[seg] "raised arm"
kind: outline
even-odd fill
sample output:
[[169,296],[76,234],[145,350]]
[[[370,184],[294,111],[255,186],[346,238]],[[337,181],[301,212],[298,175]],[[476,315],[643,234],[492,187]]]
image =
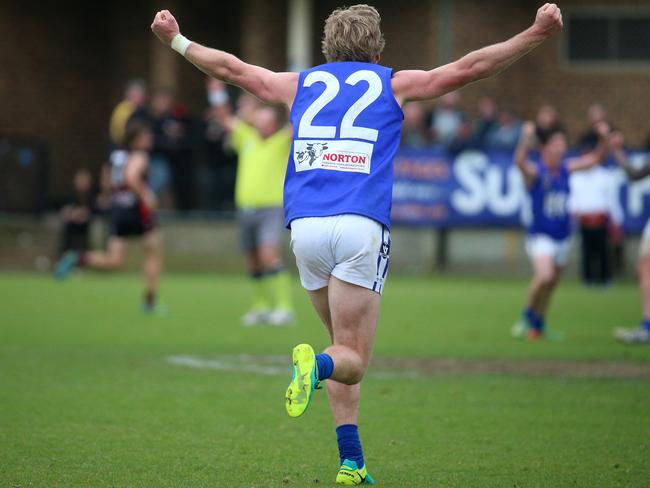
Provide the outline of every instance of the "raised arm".
[[538,175],[538,171],[536,167],[528,158],[529,151],[531,150],[534,143],[535,135],[535,123],[528,121],[523,124],[520,138],[514,155],[514,159],[523,176],[527,187],[531,187]]
[[222,85],[221,89],[222,95],[218,101],[210,107],[210,111],[216,118],[223,129],[228,133],[232,133],[236,120],[236,119],[232,112],[228,95],[226,93],[225,86]]
[[629,179],[633,181],[640,180],[650,175],[650,165],[648,164],[640,168],[633,167],[627,157],[624,150],[624,138],[622,132],[613,132],[609,138],[609,144],[611,148],[612,154],[621,168],[623,168],[627,174]]
[[608,154],[608,139],[610,128],[606,122],[601,122],[595,127],[599,138],[596,148],[592,151],[575,158],[570,159],[567,164],[570,172],[585,170],[602,163],[606,158]]
[[152,30],[164,44],[171,47],[182,55],[199,69],[208,75],[234,85],[241,87],[266,103],[276,104],[281,103],[291,107],[297,89],[298,73],[277,73],[261,67],[245,63],[233,55],[220,50],[212,49],[190,41],[181,35],[177,21],[167,9],[157,13],[151,26]]
[[407,70],[398,72],[394,75],[392,85],[395,96],[400,104],[411,100],[424,100],[436,98],[447,93],[479,80],[493,76],[504,70],[517,60],[534,49],[555,33],[561,30],[563,25],[561,11],[556,5],[547,3],[538,10],[534,24],[529,28],[505,42],[486,47],[470,53],[456,61],[429,71]]

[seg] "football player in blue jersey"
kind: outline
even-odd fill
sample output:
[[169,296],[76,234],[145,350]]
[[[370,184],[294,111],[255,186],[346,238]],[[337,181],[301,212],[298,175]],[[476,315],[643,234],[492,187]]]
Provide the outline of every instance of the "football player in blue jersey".
[[243,88],[267,103],[283,104],[290,108],[294,135],[285,182],[284,201],[285,223],[291,230],[292,245],[302,282],[330,335],[331,345],[317,356],[310,345],[302,344],[295,347],[293,353],[293,376],[286,393],[285,407],[291,417],[301,416],[310,404],[315,390],[326,380],[329,400],[335,420],[341,463],[336,482],[347,486],[374,482],[366,469],[357,428],[361,381],[369,364],[379,315],[380,299],[388,271],[390,248],[390,218],[393,160],[399,141],[403,116],[400,106],[409,101],[434,99],[471,83],[497,74],[563,28],[561,12],[555,4],[545,4],[538,11],[533,25],[507,41],[477,50],[452,63],[430,70],[407,70],[396,72],[379,64],[385,42],[380,27],[380,15],[372,6],[360,5],[335,10],[326,20],[322,48],[326,63],[299,73],[278,73],[247,63],[228,53],[202,46],[185,38],[172,14],[167,9],[157,13],[151,27],[160,40],[174,49],[206,74]]
[[533,270],[533,277],[530,284],[527,305],[520,320],[512,329],[513,336],[517,338],[536,340],[541,338],[554,339],[561,339],[561,334],[545,329],[545,318],[551,298],[565,267],[570,249],[570,239],[572,231],[572,222],[568,207],[569,189],[569,177],[572,172],[587,169],[602,162],[608,154],[608,125],[603,122],[597,128],[600,139],[594,151],[575,158],[565,159],[568,147],[566,135],[559,129],[544,132],[538,131],[540,161],[529,160],[529,153],[535,145],[536,129],[534,122],[526,122],[523,126],[520,141],[516,150],[514,159],[524,178],[528,196],[526,252],[529,256]]

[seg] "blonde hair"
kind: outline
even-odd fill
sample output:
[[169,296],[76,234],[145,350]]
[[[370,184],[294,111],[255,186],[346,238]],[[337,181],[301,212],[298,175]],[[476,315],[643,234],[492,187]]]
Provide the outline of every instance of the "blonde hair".
[[326,19],[324,30],[324,36],[322,42],[322,52],[328,62],[351,61],[374,62],[384,49],[385,41],[380,28],[381,17],[374,7],[364,4],[360,4],[345,8],[338,8]]

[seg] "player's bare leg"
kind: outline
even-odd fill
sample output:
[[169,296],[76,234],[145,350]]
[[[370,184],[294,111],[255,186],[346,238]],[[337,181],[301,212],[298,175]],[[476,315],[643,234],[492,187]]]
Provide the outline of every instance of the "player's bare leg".
[[126,244],[123,239],[116,237],[111,237],[108,242],[107,251],[93,251],[81,253],[76,251],[69,251],[64,254],[56,265],[55,274],[55,278],[59,280],[65,279],[72,270],[78,266],[87,267],[104,271],[111,271],[116,270],[122,267],[126,256]]
[[265,322],[270,310],[270,302],[264,281],[264,276],[258,253],[258,248],[245,252],[246,264],[252,287],[252,302],[248,311],[242,316],[241,321],[242,325],[247,326],[259,325]]
[[650,255],[644,255],[639,258],[638,270],[640,282],[640,288],[642,308],[644,317],[650,317]]
[[280,246],[272,244],[262,244],[255,249],[246,253],[247,268],[253,283],[253,301],[250,309],[242,318],[242,324],[248,326],[264,324],[279,325],[286,325],[291,323],[294,319],[291,295],[291,287],[288,274],[284,268]]
[[331,356],[334,363],[334,369],[327,387],[329,401],[335,422],[340,455],[341,467],[337,476],[337,483],[347,484],[352,479],[356,483],[362,471],[364,480],[369,483],[375,483],[367,472],[358,431],[358,419],[361,387],[360,382],[364,376],[371,358],[380,310],[380,295],[371,290],[347,283],[332,276],[328,294],[332,321],[333,345],[326,349],[325,353]]
[[641,306],[642,306],[643,316],[640,327],[636,328],[619,328],[615,330],[615,335],[616,339],[622,342],[630,344],[650,344],[650,253],[646,252],[647,243],[642,241],[642,247],[641,254],[639,258],[638,269],[640,284]]
[[360,398],[361,385],[359,383],[354,385],[349,385],[333,381],[327,381],[327,390],[330,406],[333,414],[336,427],[344,425],[358,425],[358,421]]
[[546,306],[548,302],[548,298],[555,282],[555,265],[552,256],[538,256],[532,262],[534,274],[530,284],[528,298],[528,306],[540,316],[544,315]]
[[278,246],[272,245],[264,245],[259,246],[257,250],[257,255],[259,266],[263,269],[269,270],[283,265],[280,250]]
[[327,329],[331,340],[333,341],[332,321],[329,302],[329,287],[325,287],[318,290],[308,292],[311,301],[315,309],[321,320]]
[[518,338],[538,339],[543,335],[551,339],[561,340],[561,334],[546,331],[544,322],[546,314],[552,295],[564,268],[556,265],[553,256],[537,256],[532,260],[533,276],[529,287],[527,307],[523,315],[522,320],[515,325],[512,330],[512,335]]
[[379,316],[381,296],[369,289],[347,283],[332,276],[330,280],[328,295],[332,321],[333,345],[324,351],[332,357],[334,364],[334,368],[331,378],[336,381],[350,385],[358,384],[364,376],[370,360]]
[[[360,385],[347,385],[331,379],[327,383],[327,390],[330,403],[336,426],[347,424],[357,424],[358,420],[358,410],[360,395]],[[309,292],[310,299],[323,323],[329,332],[332,343],[334,343],[332,321],[329,302],[329,287],[318,290]]]
[[346,482],[350,478],[358,481],[361,472],[367,483],[375,482],[367,472],[358,432],[358,421],[361,386],[360,382],[368,366],[374,341],[379,313],[380,295],[367,289],[331,277],[329,286],[309,293],[310,298],[319,316],[330,333],[332,344],[322,356],[328,355],[332,360],[334,368],[327,382],[328,398],[335,422],[341,467],[336,482]]
[[293,305],[291,295],[291,284],[289,275],[285,268],[282,256],[281,248],[279,244],[272,243],[260,245],[257,251],[257,257],[269,294],[271,305],[271,310],[267,317],[269,324],[279,326],[291,324],[294,320]]
[[153,311],[156,306],[156,294],[160,275],[162,267],[162,237],[159,231],[153,230],[144,235],[143,240],[144,259],[143,268],[143,273],[146,287],[144,307],[146,311]]
[[124,264],[127,253],[127,246],[125,240],[117,237],[111,237],[108,242],[106,251],[92,251],[83,254],[80,259],[80,263],[82,266],[98,270],[110,271],[120,269]]
[[261,271],[261,266],[258,257],[257,249],[250,251],[245,254],[248,272],[252,273],[256,273]]
[[334,370],[327,384],[328,395],[337,426],[348,423],[357,424],[360,389],[359,383],[364,375],[370,360],[379,313],[380,295],[367,289],[331,277],[330,286],[316,291],[309,292],[310,298],[319,316],[329,331],[333,344],[324,351],[333,359]]
[[542,293],[540,299],[538,307],[538,312],[541,317],[545,317],[551,301],[552,296],[556,289],[562,274],[564,270],[564,267],[554,265],[551,277],[546,283]]

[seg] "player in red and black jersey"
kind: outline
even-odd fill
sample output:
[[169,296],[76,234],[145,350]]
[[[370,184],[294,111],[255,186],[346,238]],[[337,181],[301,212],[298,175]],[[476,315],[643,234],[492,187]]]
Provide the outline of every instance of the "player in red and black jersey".
[[63,279],[77,266],[106,271],[118,270],[123,266],[127,253],[127,238],[133,237],[142,238],[144,250],[143,269],[146,289],[144,303],[145,312],[155,311],[156,293],[161,267],[161,237],[155,223],[156,197],[146,182],[149,162],[148,153],[152,147],[153,137],[149,127],[140,123],[134,123],[126,132],[123,149],[113,151],[110,157],[110,169],[112,190],[110,214],[111,233],[106,251],[97,251],[83,252],[69,251],[65,253],[57,265],[55,275],[59,279]]

